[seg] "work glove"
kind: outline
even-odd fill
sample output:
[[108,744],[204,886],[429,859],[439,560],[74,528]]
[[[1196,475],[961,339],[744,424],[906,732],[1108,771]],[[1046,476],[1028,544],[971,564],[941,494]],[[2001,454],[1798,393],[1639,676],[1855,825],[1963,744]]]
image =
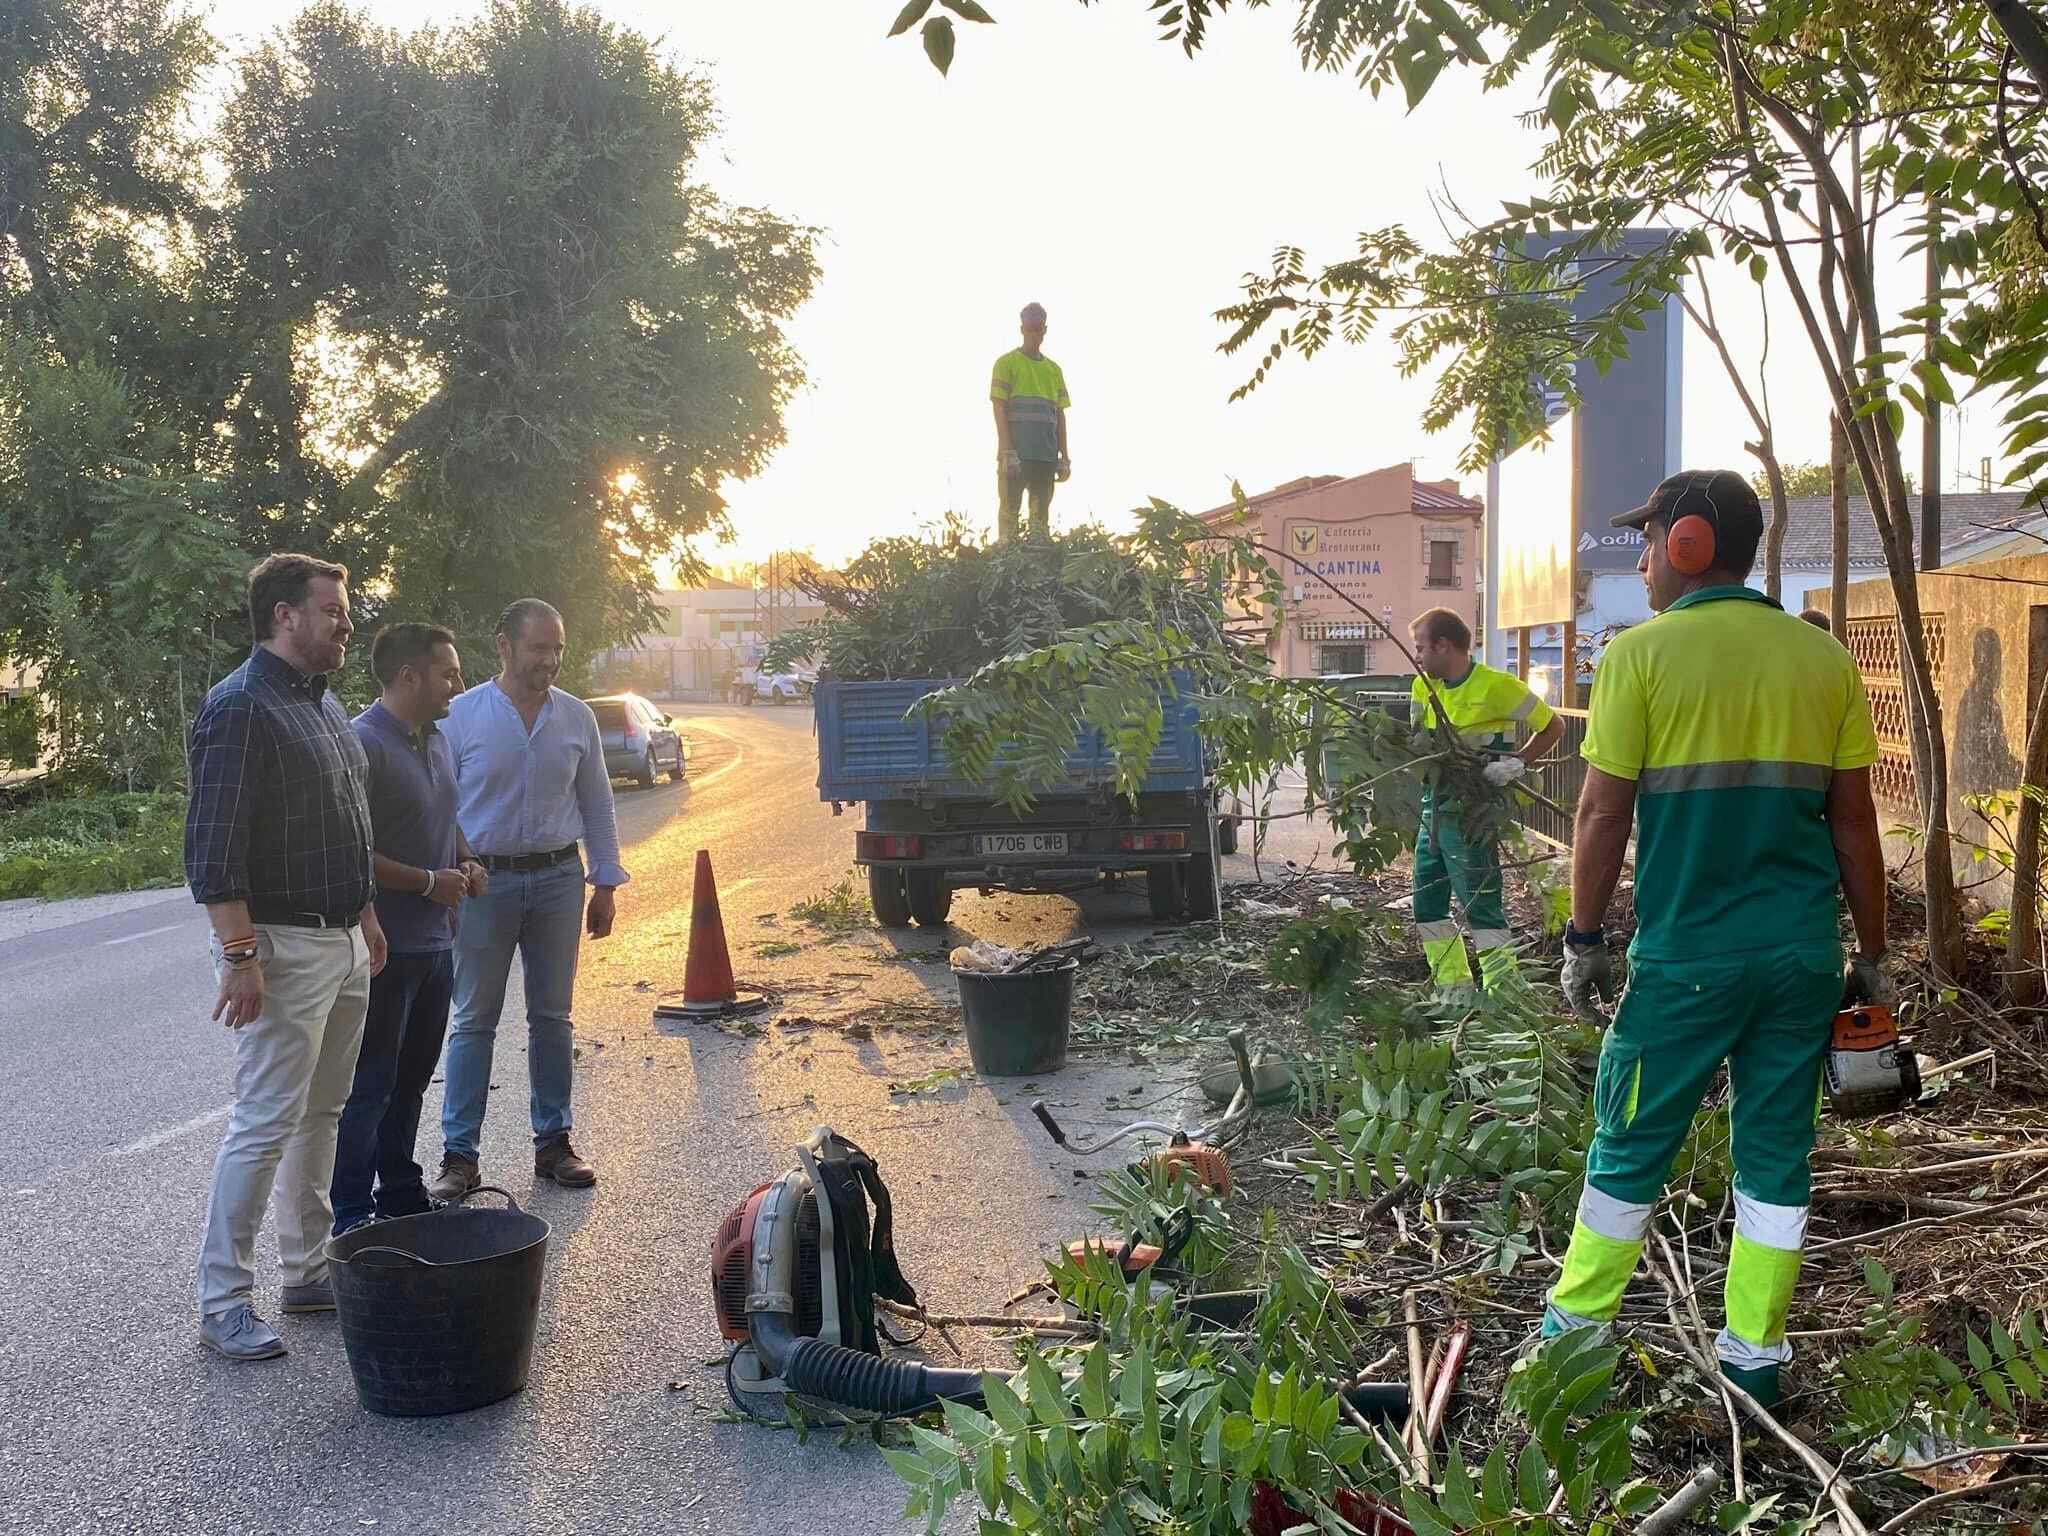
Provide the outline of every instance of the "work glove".
[[1897,987],[1881,967],[1882,956],[1871,956],[1857,950],[1850,955],[1845,971],[1842,1004],[1845,1008],[1862,1004],[1896,1010],[1899,1002]]
[[1603,935],[1586,945],[1576,944],[1567,937],[1562,948],[1561,987],[1568,1001],[1581,1015],[1592,1016],[1595,1012],[1595,998],[1601,1003],[1611,1003],[1616,995],[1609,947]]
[[1005,449],[1000,456],[1000,463],[1002,472],[1006,478],[1015,478],[1021,471],[1021,457],[1015,449]]
[[1055,481],[1063,483],[1070,479],[1072,468],[1071,460],[1066,454],[1060,454],[1056,460],[1055,473]]
[[1523,778],[1528,771],[1528,766],[1520,757],[1509,755],[1497,759],[1487,764],[1482,771],[1485,782],[1497,788],[1504,787]]

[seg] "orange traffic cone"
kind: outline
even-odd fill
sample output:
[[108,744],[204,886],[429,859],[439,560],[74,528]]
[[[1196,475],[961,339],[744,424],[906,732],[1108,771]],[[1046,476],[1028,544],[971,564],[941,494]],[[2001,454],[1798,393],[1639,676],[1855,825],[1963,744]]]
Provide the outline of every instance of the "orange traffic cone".
[[691,922],[684,986],[684,1003],[702,1008],[721,1009],[738,1000],[709,853],[701,848],[696,855]]
[[682,997],[668,994],[657,1003],[657,1015],[708,1017],[757,1011],[767,1003],[757,995],[742,999],[736,987],[709,852],[700,848],[696,853],[690,935]]

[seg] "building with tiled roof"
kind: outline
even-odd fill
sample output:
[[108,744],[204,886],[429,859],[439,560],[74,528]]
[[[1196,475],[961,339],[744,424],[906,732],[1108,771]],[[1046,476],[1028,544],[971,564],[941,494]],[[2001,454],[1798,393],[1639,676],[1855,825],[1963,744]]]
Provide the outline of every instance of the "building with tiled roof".
[[1201,518],[1228,531],[1255,533],[1280,572],[1286,594],[1267,651],[1281,675],[1406,674],[1410,669],[1399,649],[1385,642],[1382,625],[1405,637],[1408,622],[1427,607],[1451,607],[1478,629],[1483,503],[1460,492],[1456,482],[1418,480],[1409,462],[1354,476],[1304,476],[1245,499],[1241,525],[1237,503],[1210,509]]

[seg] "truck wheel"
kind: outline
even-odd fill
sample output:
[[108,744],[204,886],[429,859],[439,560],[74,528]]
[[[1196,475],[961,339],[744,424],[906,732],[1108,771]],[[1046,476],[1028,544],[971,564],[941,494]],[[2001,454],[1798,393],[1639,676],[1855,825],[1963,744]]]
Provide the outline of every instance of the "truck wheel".
[[1217,851],[1224,856],[1236,854],[1239,850],[1239,821],[1234,817],[1222,817],[1216,822]]
[[869,867],[868,874],[870,900],[877,922],[884,927],[903,927],[909,925],[912,915],[902,870],[890,867]]
[[1185,892],[1183,867],[1177,863],[1150,866],[1146,870],[1146,886],[1150,915],[1157,921],[1171,921],[1180,916]]
[[942,926],[946,921],[950,910],[952,890],[943,870],[912,870],[905,872],[904,880],[910,913],[921,927]]
[[1188,917],[1195,920],[1213,920],[1219,915],[1218,898],[1214,868],[1207,851],[1197,854],[1186,867],[1186,909]]

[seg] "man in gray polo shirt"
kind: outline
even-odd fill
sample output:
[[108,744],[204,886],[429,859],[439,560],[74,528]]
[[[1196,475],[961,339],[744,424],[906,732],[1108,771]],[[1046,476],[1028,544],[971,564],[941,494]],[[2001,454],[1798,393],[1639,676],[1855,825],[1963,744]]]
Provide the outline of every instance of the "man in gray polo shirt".
[[370,665],[381,686],[380,698],[353,721],[368,760],[377,912],[389,945],[389,960],[370,987],[367,1017],[351,1092],[340,1121],[331,1197],[336,1235],[368,1221],[422,1213],[432,1208],[414,1149],[424,1093],[439,1060],[450,1009],[453,935],[463,902],[487,887],[487,874],[474,859],[457,825],[454,762],[438,726],[463,684],[452,632],[411,622],[384,627],[374,639]]

